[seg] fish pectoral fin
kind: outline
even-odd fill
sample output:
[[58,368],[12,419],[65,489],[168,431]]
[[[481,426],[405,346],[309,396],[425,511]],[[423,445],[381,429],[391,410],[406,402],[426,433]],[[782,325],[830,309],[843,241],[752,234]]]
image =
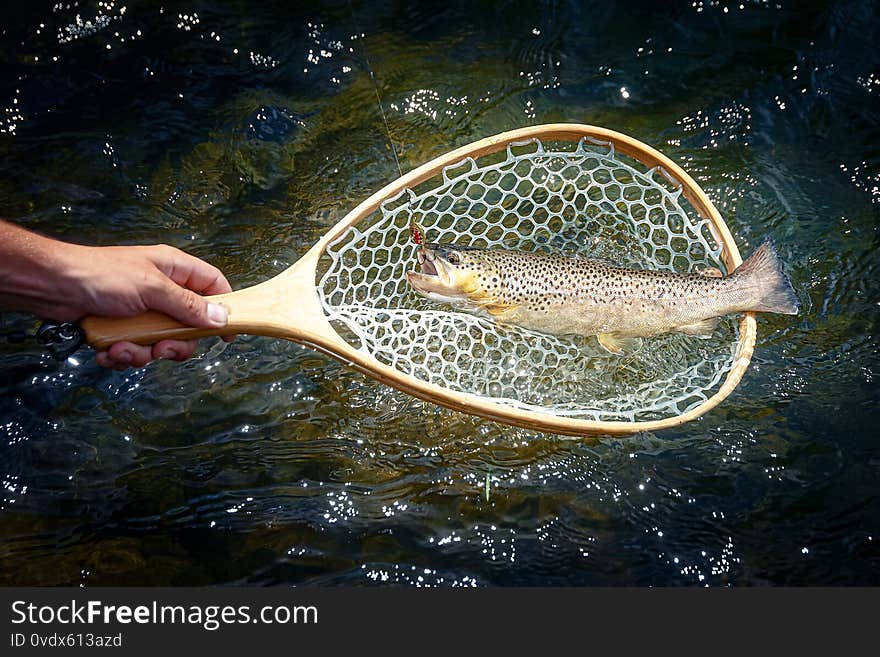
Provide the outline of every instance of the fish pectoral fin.
[[720,320],[716,317],[703,320],[690,324],[677,327],[677,331],[689,335],[703,337],[709,337],[717,326]]
[[724,278],[724,274],[719,268],[706,266],[708,267],[697,268],[696,272],[700,275],[713,278]]
[[503,314],[508,311],[513,309],[517,307],[516,305],[506,304],[488,303],[481,306],[484,310],[493,316],[496,317]]
[[492,295],[481,293],[469,293],[469,301],[474,304],[477,308],[486,312],[495,317],[517,307],[517,305],[497,301]]
[[639,340],[635,337],[624,336],[617,333],[599,333],[597,337],[599,344],[605,349],[611,353],[615,354],[630,353],[635,351]]

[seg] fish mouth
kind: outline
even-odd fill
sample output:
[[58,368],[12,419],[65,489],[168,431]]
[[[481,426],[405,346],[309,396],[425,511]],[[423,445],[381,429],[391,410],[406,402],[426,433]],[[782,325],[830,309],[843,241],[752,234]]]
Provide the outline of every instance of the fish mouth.
[[417,257],[421,270],[422,275],[429,276],[438,276],[439,274],[433,258],[433,253],[426,255],[425,249],[420,249],[417,253]]
[[417,256],[419,271],[410,271],[406,273],[407,278],[410,284],[419,292],[423,293],[436,292],[441,289],[445,289],[443,278],[441,274],[442,265],[438,266],[436,255],[432,250],[423,247],[418,249]]
[[407,279],[411,286],[419,293],[433,300],[451,302],[460,298],[463,294],[458,289],[445,264],[434,249],[423,247],[416,252],[420,271],[412,271],[406,272]]

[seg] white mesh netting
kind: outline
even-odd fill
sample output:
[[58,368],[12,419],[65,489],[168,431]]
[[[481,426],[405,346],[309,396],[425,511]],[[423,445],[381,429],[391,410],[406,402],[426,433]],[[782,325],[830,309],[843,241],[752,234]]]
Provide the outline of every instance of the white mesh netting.
[[339,334],[354,346],[406,374],[449,389],[536,412],[603,421],[641,421],[678,415],[704,402],[722,382],[739,348],[736,323],[727,318],[708,340],[673,333],[643,340],[637,352],[617,357],[598,347],[595,337],[551,336],[497,323],[422,298],[410,288],[404,273],[417,268],[416,249],[409,230],[411,218],[424,226],[428,240],[481,247],[552,251],[606,259],[629,266],[685,271],[708,265],[724,269],[719,257],[722,250],[708,225],[660,170],[646,170],[639,162],[616,153],[611,145],[585,139],[577,143],[543,144],[537,140],[509,146],[506,151],[448,167],[429,181],[390,200],[347,231],[327,249],[320,262],[318,292],[327,316]]

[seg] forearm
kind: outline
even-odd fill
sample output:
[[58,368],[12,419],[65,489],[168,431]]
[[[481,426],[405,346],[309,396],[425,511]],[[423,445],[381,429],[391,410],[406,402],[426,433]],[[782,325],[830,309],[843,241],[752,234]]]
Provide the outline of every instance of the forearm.
[[77,296],[73,273],[76,269],[76,263],[87,257],[88,247],[64,243],[29,231],[0,219],[0,308],[24,311],[43,317],[57,319],[76,319],[70,316],[71,301]]

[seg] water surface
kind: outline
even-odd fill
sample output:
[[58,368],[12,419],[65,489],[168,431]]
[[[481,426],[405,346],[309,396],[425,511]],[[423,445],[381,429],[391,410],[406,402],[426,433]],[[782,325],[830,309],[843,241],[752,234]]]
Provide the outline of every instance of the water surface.
[[[85,351],[60,366],[36,348],[0,344],[0,582],[9,585],[290,584],[444,586],[537,585],[863,585],[880,583],[880,452],[873,427],[877,412],[878,222],[880,215],[880,21],[875,2],[703,2],[684,3],[331,3],[294,9],[287,3],[78,3],[4,8],[0,42],[0,215],[58,237],[93,244],[168,242],[221,266],[236,289],[282,272],[354,205],[399,174],[389,139],[405,171],[464,143],[522,125],[566,121],[603,125],[652,144],[684,166],[711,196],[746,254],[770,234],[776,240],[803,306],[800,317],[761,316],[753,364],[732,396],[699,421],[655,434],[581,441],[520,430],[441,409],[401,395],[291,342],[245,336],[228,346],[207,342],[202,357],[181,365],[163,362],[129,373],[104,372]],[[34,327],[33,318],[4,312],[3,331]]]

